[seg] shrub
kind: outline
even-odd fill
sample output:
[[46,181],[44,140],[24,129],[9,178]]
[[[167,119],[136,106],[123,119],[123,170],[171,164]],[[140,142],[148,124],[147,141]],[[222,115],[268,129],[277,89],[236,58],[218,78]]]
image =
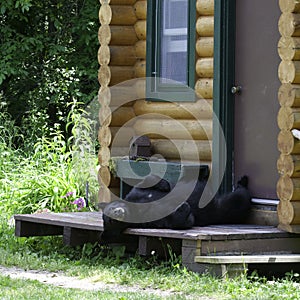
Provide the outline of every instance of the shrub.
[[[95,155],[95,146],[85,143],[91,149],[87,154],[75,135],[68,141],[59,129],[53,129],[49,137],[42,137],[38,139],[33,148],[29,151],[29,147],[25,147],[27,151],[16,149],[10,144],[6,142],[11,140],[13,135],[18,135],[21,131],[9,117],[9,113],[5,112],[0,114],[0,120],[5,126],[0,126],[0,151],[2,151],[0,170],[0,206],[2,210],[8,214],[23,213],[31,213],[39,210],[48,209],[54,212],[76,210],[79,204],[73,203],[77,198],[86,198],[88,192],[90,204],[95,204],[98,186],[97,181],[97,156]],[[71,121],[76,119],[78,123],[72,124],[73,132],[79,131],[78,136],[87,134],[89,129],[87,120],[83,117],[79,117],[81,110],[77,110],[75,103],[69,116]],[[79,130],[81,123],[87,124],[83,133]],[[86,183],[89,182],[89,191],[86,190]],[[93,146],[94,152],[90,152]]]

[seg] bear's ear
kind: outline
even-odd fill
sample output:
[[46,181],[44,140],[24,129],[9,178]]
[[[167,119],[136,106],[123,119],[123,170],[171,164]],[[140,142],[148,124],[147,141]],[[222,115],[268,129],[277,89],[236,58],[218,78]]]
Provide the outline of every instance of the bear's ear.
[[209,176],[209,167],[206,165],[202,165],[200,166],[199,175],[199,179],[200,181],[205,180],[207,180]]
[[154,188],[160,190],[158,191],[166,192],[170,192],[171,188],[170,184],[167,180],[163,179],[161,179],[154,187]]
[[248,188],[248,176],[244,175],[238,182],[237,185],[240,186],[247,188]]
[[149,175],[141,182],[135,185],[136,188],[145,189],[155,189],[159,190],[163,192],[169,192],[171,189],[170,183],[164,179],[161,179],[159,176],[155,175]]

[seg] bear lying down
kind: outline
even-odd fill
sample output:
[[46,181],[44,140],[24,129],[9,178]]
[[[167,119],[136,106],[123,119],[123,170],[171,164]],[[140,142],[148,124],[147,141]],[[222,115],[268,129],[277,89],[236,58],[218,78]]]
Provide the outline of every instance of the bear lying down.
[[[251,197],[247,188],[249,179],[245,176],[240,179],[235,190],[227,194],[219,196],[215,196],[205,207],[199,209],[199,201],[206,185],[207,180],[198,180],[196,183],[192,192],[188,182],[183,182],[182,185],[175,194],[180,196],[180,191],[184,190],[189,191],[186,201],[182,203],[183,197],[175,208],[171,211],[164,213],[165,206],[163,201],[156,201],[163,198],[169,200],[167,195],[172,195],[172,188],[168,181],[152,175],[144,180],[148,184],[141,183],[135,186],[127,195],[124,201],[115,201],[108,204],[103,208],[103,222],[104,230],[101,238],[105,241],[115,240],[127,228],[156,228],[179,229],[188,229],[194,226],[203,226],[221,224],[234,224],[243,223],[249,212],[251,203]],[[154,217],[146,222],[139,221],[139,217],[149,215]],[[143,204],[144,211],[138,211],[136,204]],[[156,183],[154,185],[148,186],[151,181]],[[154,216],[156,211],[159,216]]]

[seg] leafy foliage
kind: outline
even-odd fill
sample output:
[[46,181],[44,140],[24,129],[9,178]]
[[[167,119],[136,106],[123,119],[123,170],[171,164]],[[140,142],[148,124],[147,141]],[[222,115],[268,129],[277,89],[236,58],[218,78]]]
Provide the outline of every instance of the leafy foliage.
[[[85,103],[91,101],[98,91],[97,72],[98,67],[97,58],[98,43],[97,34],[99,25],[98,20],[99,0],[47,0],[43,1],[37,0],[0,0],[0,33],[1,39],[0,50],[1,54],[0,69],[0,93],[2,93],[2,102],[7,103],[9,113],[15,118],[16,124],[23,127],[25,136],[34,137],[49,134],[49,128],[59,124],[61,131],[65,129],[68,112],[67,103],[76,100]],[[17,145],[21,141],[17,139]]]
[[[73,202],[86,196],[86,182],[90,183],[91,203],[95,198],[97,188],[96,171],[96,137],[92,134],[91,119],[84,110],[96,95],[98,90],[97,73],[98,65],[97,58],[98,40],[97,41],[99,0],[0,0],[0,34],[1,38],[0,49],[2,55],[0,63],[0,150],[2,154],[0,160],[0,208],[9,214],[33,212],[40,209],[49,209],[53,211],[72,210],[77,208]],[[72,197],[63,197],[70,192],[74,192]]]
[[[1,211],[9,215],[16,213],[30,213],[40,210],[46,209],[57,212],[62,211],[72,211],[82,207],[83,199],[89,197],[89,201],[91,205],[95,204],[97,200],[98,185],[97,178],[97,157],[93,151],[87,152],[86,147],[76,141],[82,139],[82,134],[88,136],[88,132],[92,129],[88,126],[88,120],[82,116],[79,116],[82,110],[78,110],[73,105],[69,115],[70,120],[76,119],[78,123],[72,123],[74,133],[76,132],[81,123],[85,124],[85,132],[79,130],[78,137],[74,134],[72,139],[66,139],[62,133],[57,129],[52,131],[49,137],[39,137],[30,152],[28,149],[29,145],[26,152],[20,149],[14,149],[12,140],[16,136],[22,136],[21,131],[14,123],[7,112],[0,113],[0,131],[0,150],[2,154],[0,158],[0,205]],[[89,184],[89,190],[85,189],[87,181]],[[94,146],[86,143],[91,149]]]

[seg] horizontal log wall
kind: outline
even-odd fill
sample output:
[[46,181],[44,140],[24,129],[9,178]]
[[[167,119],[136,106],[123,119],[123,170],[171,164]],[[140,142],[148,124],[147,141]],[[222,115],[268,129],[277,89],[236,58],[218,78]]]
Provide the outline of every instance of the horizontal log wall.
[[[172,139],[177,139],[185,142],[192,139],[209,146],[212,139],[212,119],[213,63],[213,55],[214,7],[214,0],[196,0],[197,20],[195,30],[197,34],[197,38],[195,47],[196,53],[196,60],[195,71],[196,77],[195,86],[195,90],[198,97],[206,99],[208,101],[199,100],[194,103],[179,103],[151,102],[141,99],[135,102],[134,107],[135,113],[138,117],[134,127],[136,134],[148,134],[152,141],[154,152],[163,155],[166,159],[179,160],[199,160],[199,155],[193,156],[187,147],[180,148],[180,151],[175,151],[174,147],[168,148],[171,143],[167,140]],[[137,63],[136,66],[140,68],[140,72],[136,72],[136,77],[142,77],[146,71],[146,62]],[[137,30],[138,23],[142,27],[143,23],[139,22],[136,24],[137,36],[142,42],[144,38],[143,31]],[[145,97],[145,87],[141,82],[138,93],[142,98]],[[144,59],[146,58],[145,53],[146,44],[142,44],[140,53],[144,54]],[[140,2],[146,1],[137,1],[135,5],[136,10],[141,7]],[[206,160],[210,160],[211,155],[205,153]],[[138,48],[140,41],[135,45]],[[199,123],[197,119],[203,120]],[[141,71],[144,66],[144,72]],[[180,158],[179,152],[182,154]]]
[[134,107],[135,113],[140,116],[145,115],[145,118],[147,118],[147,115],[156,114],[166,116],[177,120],[184,119],[195,119],[204,120],[212,118],[212,100],[205,100],[199,99],[196,103],[190,102],[180,103],[176,102],[172,103],[166,102],[161,102],[155,103],[144,100],[140,100],[135,102]]
[[[196,56],[195,73],[195,92],[200,99],[194,102],[177,102],[173,103],[145,101],[146,48],[147,0],[101,0],[101,7],[99,11],[100,26],[98,35],[100,46],[98,53],[98,59],[100,66],[98,77],[100,85],[99,98],[101,105],[99,116],[101,126],[98,136],[101,147],[99,153],[100,170],[98,178],[100,184],[99,201],[111,201],[112,196],[108,191],[118,191],[118,185],[111,171],[111,158],[115,156],[123,156],[128,155],[129,140],[131,136],[147,133],[151,139],[154,153],[160,154],[168,160],[177,161],[199,161],[210,164],[211,162],[212,126],[213,72],[214,26],[214,0],[196,0],[197,19],[195,31],[197,36],[195,47]],[[136,79],[133,85],[123,86],[117,89],[113,88],[123,81]],[[125,104],[120,107],[120,99]]]
[[[99,99],[101,106],[99,114],[100,125],[101,125],[98,135],[100,145],[100,149],[98,155],[100,165],[100,169],[98,175],[98,180],[100,185],[99,194],[99,201],[104,202],[109,202],[115,198],[114,194],[119,195],[119,182],[115,179],[112,171],[113,167],[111,159],[112,157],[111,145],[115,148],[114,153],[122,153],[125,145],[127,146],[129,141],[121,135],[125,132],[118,134],[121,128],[126,127],[126,125],[135,115],[133,107],[134,101],[132,93],[133,87],[126,85],[114,90],[112,87],[120,83],[136,78],[136,73],[140,72],[139,60],[136,54],[138,48],[139,57],[143,51],[143,45],[140,44],[136,45],[139,40],[136,30],[136,24],[140,21],[135,8],[137,0],[113,0],[109,1],[105,0],[101,0],[101,5],[99,13],[100,26],[98,36],[100,47],[98,53],[98,59],[100,66],[98,78],[100,84]],[[131,132],[126,132],[126,134],[135,135]]]
[[281,37],[278,43],[278,51],[281,61],[278,70],[278,75],[282,84],[278,93],[278,97],[281,107],[278,113],[278,125],[281,131],[278,136],[278,148],[281,153],[277,162],[277,166],[280,178],[277,184],[277,193],[280,200],[278,211],[279,227],[290,232],[299,232],[300,224],[300,140],[295,137],[292,131],[296,129],[300,131],[300,34],[300,5],[298,0],[279,0],[279,5],[282,12],[278,25]]

